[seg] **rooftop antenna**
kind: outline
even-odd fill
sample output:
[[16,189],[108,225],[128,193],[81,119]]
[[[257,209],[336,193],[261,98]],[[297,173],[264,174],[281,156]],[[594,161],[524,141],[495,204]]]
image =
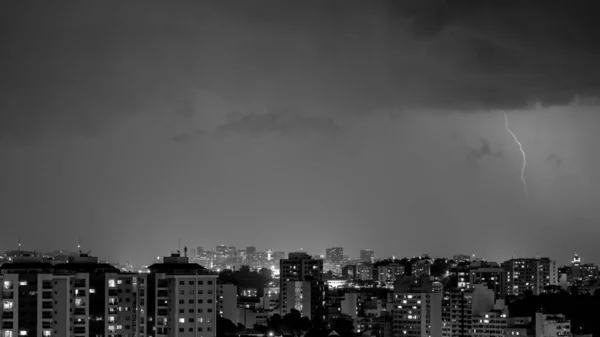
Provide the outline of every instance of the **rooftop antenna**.
[[22,248],[21,244],[20,235],[18,238],[18,254],[20,258],[21,256]]
[[77,249],[78,247],[78,252],[81,256],[82,251],[81,250],[80,238],[78,238],[78,242]]

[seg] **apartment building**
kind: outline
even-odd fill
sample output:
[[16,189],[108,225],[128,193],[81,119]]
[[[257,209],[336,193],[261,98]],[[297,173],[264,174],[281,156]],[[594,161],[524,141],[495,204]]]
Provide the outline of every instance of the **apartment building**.
[[325,318],[325,292],[326,288],[323,279],[323,259],[315,259],[303,252],[291,252],[287,259],[280,260],[280,306],[282,315],[288,314],[291,309],[297,307],[300,303],[303,308],[302,313],[314,320],[320,320]]
[[393,296],[393,300],[394,308],[392,312],[393,317],[392,328],[393,336],[408,336],[419,337],[442,336],[442,292],[435,292],[432,282],[427,276],[420,279],[408,276],[404,276],[395,284]]
[[170,257],[164,257],[162,263],[157,263],[149,266],[150,273],[147,277],[148,306],[148,314],[147,329],[149,337],[216,337],[216,320],[218,312],[217,291],[217,274],[213,273],[196,263],[190,263],[188,257],[173,253]]
[[33,256],[23,256],[15,259],[14,263],[7,263],[1,266],[3,291],[2,320],[2,337],[14,337],[18,336],[103,337],[134,336],[145,337],[145,292],[143,275],[122,273],[116,268],[108,264],[98,262],[97,258],[83,254],[69,258],[68,263],[53,264],[48,260]]
[[546,286],[558,284],[558,272],[556,262],[547,258],[521,258],[517,259],[513,259],[503,262],[502,266],[505,271],[506,283],[506,295],[521,295],[527,291],[531,291],[536,295],[544,291]]

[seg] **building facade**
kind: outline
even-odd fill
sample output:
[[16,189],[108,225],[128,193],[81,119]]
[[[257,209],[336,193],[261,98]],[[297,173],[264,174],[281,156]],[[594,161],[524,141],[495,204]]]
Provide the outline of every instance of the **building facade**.
[[113,266],[103,263],[99,263],[97,258],[83,254],[69,258],[68,263],[53,264],[51,261],[29,256],[17,258],[13,263],[2,264],[3,303],[1,319],[2,337],[31,336],[40,336],[81,337],[88,336],[99,337],[136,336],[143,337],[148,336],[146,328],[147,316],[147,296],[145,275],[121,272]]
[[217,285],[217,274],[210,272],[203,267],[195,263],[190,263],[187,256],[183,257],[173,253],[170,257],[165,257],[162,263],[157,263],[149,266],[150,273],[147,277],[148,301],[148,314],[147,329],[149,337],[216,337],[216,320],[218,312]]
[[[280,300],[281,314],[285,315],[294,307],[295,303],[288,303],[289,299],[296,298],[297,281],[310,283],[310,292],[304,291],[303,289],[303,300],[308,300],[305,294],[310,293],[310,311],[305,308],[304,312],[310,312],[310,318],[313,320],[320,320],[325,319],[325,295],[326,291],[325,284],[323,280],[323,259],[315,259],[303,252],[289,253],[288,259],[284,259],[280,260]],[[294,293],[287,294],[291,289]]]

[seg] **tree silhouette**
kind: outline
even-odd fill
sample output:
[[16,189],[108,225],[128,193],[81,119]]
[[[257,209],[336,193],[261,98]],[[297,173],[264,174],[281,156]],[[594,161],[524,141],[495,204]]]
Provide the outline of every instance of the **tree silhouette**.
[[354,327],[352,323],[352,320],[348,317],[341,316],[336,319],[335,320],[332,325],[333,330],[334,330],[342,337],[349,337],[353,335]]

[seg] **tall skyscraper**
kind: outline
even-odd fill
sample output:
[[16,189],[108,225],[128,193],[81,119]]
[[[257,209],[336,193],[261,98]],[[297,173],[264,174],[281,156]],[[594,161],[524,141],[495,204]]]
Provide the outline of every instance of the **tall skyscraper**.
[[360,252],[360,260],[364,262],[367,262],[372,263],[374,258],[375,258],[375,255],[373,250],[366,249],[362,249]]
[[571,262],[571,274],[572,278],[576,279],[580,279],[581,277],[580,267],[581,265],[581,259],[577,253],[575,253],[573,258]]
[[[293,288],[296,295],[300,293],[295,291],[300,283],[302,287],[303,299],[305,296],[305,282],[310,283],[310,311],[306,310],[302,313],[310,312],[310,318],[314,320],[324,319],[325,313],[324,307],[325,295],[325,285],[323,281],[323,260],[319,259],[314,259],[306,253],[302,252],[289,253],[288,259],[284,259],[280,260],[280,296],[281,314],[284,315],[297,306],[297,300],[292,303],[289,302],[293,294],[288,294],[288,290]],[[303,302],[303,307],[308,303]]]

